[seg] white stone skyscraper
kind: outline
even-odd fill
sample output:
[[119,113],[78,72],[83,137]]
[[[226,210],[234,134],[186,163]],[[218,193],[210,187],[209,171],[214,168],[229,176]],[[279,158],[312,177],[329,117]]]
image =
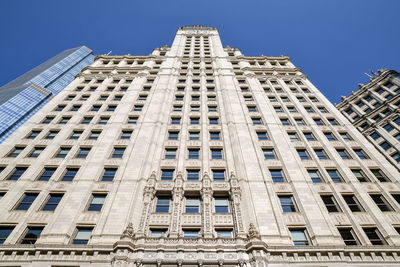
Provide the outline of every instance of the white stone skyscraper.
[[107,55],[98,56],[92,65],[81,72],[76,79],[1,145],[0,212],[0,266],[269,266],[396,266],[400,260],[400,174],[326,98],[312,84],[304,74],[290,62],[289,57],[250,57],[242,55],[238,49],[222,46],[217,29],[210,27],[194,26],[179,28],[172,45],[156,49],[149,56]]

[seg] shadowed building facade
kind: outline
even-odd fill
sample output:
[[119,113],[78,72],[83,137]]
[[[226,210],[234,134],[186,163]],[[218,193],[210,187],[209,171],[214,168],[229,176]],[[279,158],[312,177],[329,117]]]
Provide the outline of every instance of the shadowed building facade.
[[195,26],[179,28],[171,46],[157,48],[148,56],[120,55],[97,55],[93,64],[81,72],[72,82],[1,145],[0,208],[0,265],[43,266],[209,266],[357,266],[398,265],[400,242],[400,200],[399,173],[331,103],[320,93],[300,70],[292,64],[289,57],[245,56],[238,49],[222,46],[217,29],[210,27]]

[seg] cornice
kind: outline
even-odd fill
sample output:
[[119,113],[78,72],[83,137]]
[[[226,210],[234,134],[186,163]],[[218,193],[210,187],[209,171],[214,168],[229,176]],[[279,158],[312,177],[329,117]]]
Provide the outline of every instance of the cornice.
[[268,56],[247,56],[241,55],[236,57],[237,59],[252,60],[290,60],[290,57],[286,56],[282,56],[284,55],[278,57]]
[[118,59],[122,60],[125,59],[131,59],[129,60],[136,59],[148,59],[157,58],[157,56],[155,55],[150,54],[148,55],[132,55],[128,54],[124,55],[110,55],[102,54],[104,55],[99,55],[95,57],[95,60],[102,59],[112,60],[113,59]]

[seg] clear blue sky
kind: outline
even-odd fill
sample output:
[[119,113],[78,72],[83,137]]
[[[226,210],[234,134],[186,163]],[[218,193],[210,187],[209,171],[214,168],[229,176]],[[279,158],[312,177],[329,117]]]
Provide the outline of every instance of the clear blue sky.
[[263,54],[270,56],[287,55],[332,102],[338,102],[341,95],[347,95],[357,88],[359,82],[367,82],[368,78],[364,73],[384,67],[391,69],[400,70],[400,0],[258,0],[158,0],[116,0],[112,1],[94,0],[24,0],[1,0],[0,5],[0,29],[2,40],[0,44],[0,86],[8,82],[65,49],[85,45],[92,49],[95,54],[103,54],[112,50],[112,54],[128,54],[139,55],[151,53],[152,49],[166,44],[171,45],[177,28],[184,25],[205,25],[218,27],[224,47],[228,45],[239,48],[245,55],[254,56]]

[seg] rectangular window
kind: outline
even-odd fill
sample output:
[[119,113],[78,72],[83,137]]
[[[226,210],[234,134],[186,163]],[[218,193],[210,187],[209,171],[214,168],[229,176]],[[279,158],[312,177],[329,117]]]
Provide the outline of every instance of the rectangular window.
[[91,200],[87,210],[90,211],[101,211],[103,205],[105,201],[107,195],[105,194],[92,194]]
[[176,158],[176,154],[177,150],[176,148],[169,148],[165,149],[165,159],[174,159]]
[[137,124],[138,117],[136,116],[129,116],[128,119],[127,123],[130,124]]
[[76,158],[81,158],[83,159],[87,158],[88,155],[91,149],[92,148],[82,148],[82,147],[78,150],[80,151],[76,154]]
[[192,148],[188,149],[188,159],[199,159],[200,149],[196,148]]
[[330,141],[336,141],[337,140],[335,136],[332,134],[334,133],[328,132],[323,133],[325,134],[326,138]]
[[217,110],[217,106],[208,106],[208,112],[216,112]]
[[133,109],[133,111],[142,111],[143,107],[142,105],[135,105]]
[[360,245],[360,244],[352,228],[338,228],[338,230],[346,246]]
[[229,202],[228,198],[224,197],[215,197],[214,201],[215,205],[215,213],[228,213],[229,211]]
[[150,229],[151,233],[150,235],[151,237],[155,237],[157,238],[162,236],[166,236],[167,230],[168,229]]
[[380,146],[385,150],[389,150],[392,146],[386,141],[380,144]]
[[186,199],[186,203],[185,212],[188,213],[199,213],[200,211],[199,206],[200,208],[200,202],[199,198],[191,198],[187,197]]
[[79,170],[79,168],[67,168],[61,180],[64,181],[72,181],[78,172]]
[[83,132],[82,130],[74,130],[70,136],[70,139],[77,140],[75,139],[79,139],[80,135],[81,136]]
[[101,131],[97,131],[93,130],[93,132],[92,130],[89,136],[88,135],[88,140],[97,140],[101,133]]
[[285,196],[278,196],[283,212],[297,212],[297,210],[293,196],[283,195]]
[[303,119],[295,119],[296,124],[299,126],[301,126],[306,125]]
[[313,183],[320,183],[324,182],[324,181],[319,171],[317,170],[308,170],[308,173]]
[[187,170],[187,180],[199,180],[199,170],[189,169],[191,170]]
[[71,147],[61,147],[58,152],[55,156],[55,158],[65,158],[71,149]]
[[189,134],[189,140],[199,140],[200,134],[198,131],[190,131]]
[[35,244],[40,235],[44,228],[44,226],[28,226],[27,230],[24,237],[20,242],[20,244]]
[[324,125],[325,125],[321,119],[314,119],[314,121],[316,125],[321,125],[319,126]]
[[98,120],[98,124],[107,124],[108,121],[110,117],[100,117],[99,122]]
[[9,175],[7,180],[18,180],[24,173],[27,169],[27,167],[16,167],[13,172]]
[[290,232],[292,237],[293,243],[296,246],[308,246],[310,243],[305,229],[289,229]]
[[308,152],[304,149],[297,149],[297,152],[301,160],[309,160],[310,158]]
[[104,169],[101,181],[113,181],[114,178],[117,170],[117,168],[104,168]]
[[55,117],[53,116],[48,116],[41,122],[44,124],[50,124],[51,122]]
[[285,182],[286,182],[286,180],[282,170],[278,169],[273,169],[269,170],[270,172],[271,178],[272,176],[272,180],[274,183]]
[[253,125],[261,125],[262,123],[262,122],[261,118],[252,118]]
[[64,124],[68,123],[68,121],[72,118],[70,117],[62,117],[60,121],[59,120],[59,124]]
[[370,182],[369,180],[361,169],[352,169],[352,171],[354,175],[358,180],[360,182]]
[[370,196],[381,211],[394,211],[394,209],[392,208],[384,197],[383,195],[377,194],[370,194]]
[[233,234],[232,230],[220,230],[216,229],[217,236],[223,238],[233,238]]
[[167,213],[169,212],[169,208],[171,199],[170,197],[158,197],[157,199],[156,206],[156,210],[154,210],[158,213]]
[[342,159],[351,159],[350,155],[348,153],[345,149],[336,149],[337,153],[339,154]]
[[63,194],[61,193],[51,193],[46,203],[43,207],[42,210],[47,211],[54,211],[61,200],[63,196]]
[[298,141],[300,140],[297,134],[298,133],[293,132],[289,132],[287,133],[290,139],[290,140],[294,142],[294,141]]
[[209,118],[209,124],[212,125],[217,125],[219,123],[218,118]]
[[171,118],[171,124],[176,124],[174,125],[179,124],[180,124],[180,118],[178,117],[174,117],[176,118]]
[[48,181],[52,176],[56,170],[58,168],[52,167],[45,167],[42,171],[42,172],[38,179],[40,181]]
[[94,117],[88,116],[84,116],[86,117],[83,117],[82,121],[79,123],[84,124],[89,124],[93,118]]
[[169,181],[173,180],[174,172],[174,170],[172,169],[164,169],[162,170],[161,171],[161,180],[168,181]]
[[40,134],[41,130],[32,130],[28,136],[25,138],[30,139],[34,139]]
[[343,182],[343,179],[339,172],[337,170],[329,169],[331,170],[327,170],[328,175],[329,175],[333,182],[337,183],[338,182]]
[[291,125],[288,119],[279,119],[281,120],[281,124],[284,125],[289,126],[287,125]]
[[72,244],[78,244],[85,245],[88,243],[91,236],[91,234],[93,230],[93,228],[88,228],[78,227],[74,238],[72,242]]
[[46,147],[35,147],[31,152],[29,155],[29,157],[33,158],[37,158],[45,148]]
[[187,238],[198,238],[199,236],[199,230],[193,229],[189,229],[182,231],[184,232],[184,236],[182,237]]
[[54,139],[56,135],[57,135],[59,131],[57,130],[50,130],[46,137],[44,138],[47,139]]
[[213,180],[216,181],[224,181],[225,179],[225,170],[212,170],[213,176]]
[[341,196],[343,197],[348,206],[352,212],[361,212],[365,211],[361,205],[360,204],[357,198],[353,195],[345,195]]
[[357,155],[360,159],[367,159],[369,158],[366,154],[362,149],[353,149],[353,150]]
[[364,231],[367,236],[372,244],[373,245],[386,245],[386,241],[383,238],[381,234],[377,228],[373,227],[374,228],[363,228]]
[[305,132],[303,133],[307,141],[314,141],[316,140],[314,136],[311,132]]
[[36,198],[39,194],[37,193],[25,193],[23,196],[22,200],[21,200],[16,208],[16,210],[28,210],[29,208],[32,204]]
[[275,154],[274,149],[265,148],[261,149],[263,150],[264,158],[267,159],[276,159],[276,155]]
[[328,157],[323,149],[314,149],[314,151],[319,159],[322,160],[329,159],[329,157]]
[[325,205],[329,213],[330,212],[341,212],[341,211],[333,195],[321,195],[321,198]]
[[210,140],[221,140],[220,137],[220,132],[210,132]]
[[168,133],[168,140],[178,140],[179,136],[179,132],[171,131],[169,132]]
[[381,182],[392,182],[389,179],[381,170],[377,169],[372,169],[370,170],[375,177]]
[[348,133],[340,133],[340,136],[346,141],[351,141],[352,139],[349,135]]
[[211,158],[214,159],[223,159],[222,149],[220,149],[212,148],[211,151]]
[[112,154],[111,158],[122,158],[124,154],[125,150],[125,147],[114,147],[114,150]]
[[6,240],[13,230],[15,226],[0,226],[0,244],[3,244]]
[[[199,118],[190,118],[190,124],[194,125],[198,125],[199,123]],[[211,119],[210,120],[211,122]]]
[[23,151],[25,147],[16,147],[6,156],[9,157],[16,157]]
[[121,134],[120,139],[130,139],[133,132],[132,130],[123,130]]
[[263,141],[263,140],[267,140],[269,139],[267,133],[268,132],[257,132],[257,134],[258,140]]

